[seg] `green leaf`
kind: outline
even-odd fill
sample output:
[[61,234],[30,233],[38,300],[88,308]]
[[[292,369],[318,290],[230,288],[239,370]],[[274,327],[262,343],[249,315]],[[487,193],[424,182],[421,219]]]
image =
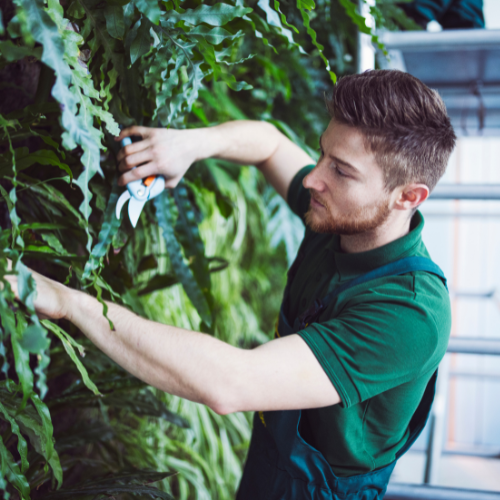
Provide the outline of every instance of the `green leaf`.
[[212,314],[209,305],[192,272],[188,265],[184,262],[181,247],[174,233],[174,214],[176,211],[172,196],[165,190],[161,195],[157,196],[154,200],[159,225],[162,229],[167,249],[172,265],[173,271],[183,286],[189,298],[198,312],[203,322],[211,329],[212,324]]
[[357,10],[358,8],[358,4],[354,3],[350,0],[339,0],[340,3],[344,8],[346,12],[351,19],[361,32],[366,34],[371,35],[371,30],[366,24],[366,20],[363,16],[359,14]]
[[183,14],[173,11],[169,11],[167,14],[167,23],[176,23],[179,21],[183,21],[188,24],[195,25],[195,26],[203,23],[219,27],[224,25],[237,17],[241,17],[253,11],[251,8],[239,6],[234,6],[222,3],[218,3],[213,6],[203,4],[199,6],[194,10],[188,9]]
[[203,292],[209,304],[213,304],[213,298],[210,290],[211,286],[208,260],[205,255],[205,247],[200,235],[195,212],[185,185],[182,180],[173,192],[179,215],[175,227],[175,231],[184,250],[185,257],[190,263],[190,267],[198,284]]
[[21,408],[24,406],[33,392],[34,376],[29,363],[29,353],[21,344],[22,334],[28,323],[22,313],[19,310],[16,315],[17,323],[16,333],[11,336],[11,343],[14,356],[14,362],[16,371],[23,394],[23,402]]
[[285,14],[282,13],[280,9],[280,4],[278,0],[274,0],[274,7],[277,12],[278,12],[282,23],[286,26],[291,29],[296,33],[297,33],[298,35],[299,31],[296,27],[292,25],[287,22]]
[[[16,329],[16,323],[14,313],[7,301],[10,294],[13,300],[13,295],[10,289],[8,282],[2,282],[5,288],[0,293],[0,318],[1,316],[3,330],[12,337],[16,337],[17,334]],[[0,354],[4,360],[2,365],[1,370],[6,379],[8,379],[8,371],[10,366],[8,360],[6,348],[3,342],[4,337],[4,333],[0,328]]]
[[5,196],[5,191],[2,187],[1,192],[4,198],[9,198],[10,204],[8,201],[10,219],[12,226],[12,244],[13,248],[16,243],[22,248],[23,244],[23,240],[20,238],[18,226],[20,222],[20,218],[17,214],[16,207],[17,198],[16,189],[18,183],[17,180],[17,168],[14,149],[8,128],[16,128],[19,124],[18,120],[7,120],[2,116],[0,114],[0,125],[3,129],[4,133],[7,137],[9,145],[9,150],[12,156],[12,167],[13,177],[12,182],[13,186],[8,196]]
[[90,279],[91,273],[99,269],[101,260],[106,254],[112,242],[113,238],[117,233],[121,223],[121,220],[116,218],[115,211],[120,192],[116,178],[115,178],[103,219],[102,225],[99,232],[97,244],[93,247],[88,260],[85,266],[84,272],[82,276],[82,280]]
[[[30,500],[30,488],[27,480],[20,470],[12,455],[5,446],[0,435],[0,481],[4,478],[5,477],[14,487],[19,493],[22,500]],[[0,488],[5,489],[1,482],[0,483]],[[6,492],[4,498],[8,498]]]
[[47,201],[55,204],[62,208],[68,214],[74,217],[81,228],[86,228],[86,222],[82,216],[59,190],[47,183],[28,184],[19,182],[19,184],[29,188],[32,192],[41,197],[46,199]]
[[[71,40],[67,38],[66,46],[59,32],[58,27],[45,10],[44,0],[14,0],[26,15],[29,30],[35,40],[43,46],[42,62],[52,68],[56,75],[56,80],[52,90],[52,95],[62,106],[61,123],[66,132],[63,136],[63,144],[66,149],[72,149],[79,144],[83,150],[81,161],[85,169],[76,182],[84,194],[84,199],[80,207],[85,220],[89,252],[92,242],[92,238],[88,229],[88,220],[91,212],[90,205],[91,194],[88,185],[93,176],[98,172],[102,174],[99,161],[99,153],[100,145],[96,138],[96,130],[93,126],[93,116],[88,112],[78,86],[70,87],[73,71],[66,61],[68,56],[66,50]],[[75,37],[73,42],[77,53],[78,49]],[[83,104],[78,112],[77,104]],[[76,97],[80,97],[80,103]]]
[[134,471],[128,474],[122,472],[117,474],[107,475],[103,478],[93,478],[68,489],[64,489],[45,495],[44,498],[48,500],[63,498],[73,498],[81,496],[90,496],[95,497],[99,495],[113,496],[119,493],[145,496],[167,500],[175,500],[171,495],[154,487],[145,485],[148,483],[159,481],[174,474],[173,472],[157,473],[146,471]]
[[244,36],[243,31],[239,30],[236,34],[232,34],[228,31],[223,28],[218,27],[214,28],[210,28],[204,25],[200,25],[189,31],[189,37],[203,37],[205,40],[214,45],[217,45],[221,43],[225,40],[234,40],[243,36]]
[[292,265],[304,235],[304,227],[297,216],[293,214],[288,205],[279,195],[275,194],[268,204],[268,209],[272,215],[267,226],[267,231],[270,237],[270,245],[275,249],[282,241],[285,245],[288,265]]
[[248,90],[254,89],[253,88],[253,86],[243,81],[237,81],[234,75],[229,73],[221,72],[221,77],[224,82],[228,85],[228,87],[235,91]]
[[50,247],[51,248],[55,250],[55,252],[61,255],[69,255],[65,248],[63,246],[60,241],[54,234],[48,233],[43,233],[42,232],[41,237]]
[[137,32],[137,36],[132,43],[130,53],[131,64],[133,64],[140,58],[147,53],[148,53],[151,47],[151,41],[150,26],[146,19],[142,19],[141,24]]
[[8,63],[12,62],[25,58],[23,57],[31,56],[40,59],[42,54],[42,48],[38,47],[33,49],[29,47],[15,45],[10,39],[5,41],[0,41],[0,54]]
[[313,44],[317,49],[321,58],[325,64],[327,70],[330,76],[332,83],[335,84],[336,82],[336,77],[335,73],[330,70],[330,63],[323,54],[324,48],[317,40],[317,35],[315,31],[310,24],[310,12],[308,11],[314,10],[315,6],[314,0],[297,0],[297,7],[301,13],[304,27],[305,27],[307,32],[310,37]]
[[[261,24],[265,27],[267,27],[266,23],[257,15],[253,12],[252,14],[243,16],[244,20],[249,23],[256,37],[261,39],[264,45],[271,48],[275,54],[278,54],[276,48],[270,43],[268,39],[263,36],[262,32],[257,29],[257,24]],[[264,31],[266,30],[261,30]]]
[[19,343],[22,348],[27,351],[33,354],[37,354],[49,348],[50,344],[50,341],[47,337],[47,331],[36,324],[28,326],[23,332]]
[[39,436],[41,438],[40,443],[42,446],[38,452],[44,456],[51,468],[59,488],[62,484],[62,470],[58,454],[54,447],[53,427],[49,409],[34,392],[31,397],[31,400],[36,409],[41,421],[41,432]]
[[9,413],[3,404],[0,401],[0,413],[6,421],[10,424],[13,434],[15,434],[18,440],[17,449],[19,453],[21,460],[21,472],[24,474],[28,468],[29,465],[27,457],[28,448],[27,443],[20,431],[19,426],[13,417]]
[[144,306],[142,302],[139,297],[138,292],[134,289],[127,289],[125,293],[121,296],[122,302],[127,306],[134,312],[140,316],[144,317],[147,316]]
[[[380,50],[382,50],[387,57],[388,54],[383,43],[381,43],[378,36],[374,34],[373,30],[366,23],[366,19],[357,11],[358,5],[353,3],[349,0],[339,0],[340,4],[344,7],[345,11],[362,34],[363,33],[369,35],[371,35],[372,43],[376,44]],[[373,7],[370,8],[370,13],[373,14]],[[407,28],[411,29],[415,29],[415,25]]]
[[14,227],[17,215],[16,213],[15,206],[10,197],[8,192],[0,185],[0,193],[2,196],[7,205],[7,207],[12,221],[13,217],[14,214],[14,221],[12,231],[12,238],[14,242],[15,236],[15,229]]
[[69,166],[65,163],[61,162],[57,156],[54,151],[41,149],[34,152],[17,160],[17,170],[20,171],[25,169],[33,165],[33,164],[50,165],[56,166],[67,173],[70,177],[70,179],[73,179],[73,174]]
[[159,418],[163,419],[181,428],[190,428],[189,422],[184,418],[170,411],[150,390],[146,389],[140,393],[115,393],[105,396],[103,403],[108,406],[119,409],[125,409],[130,411],[136,415],[142,415]]
[[44,458],[51,467],[55,478],[60,485],[63,478],[58,455],[54,448],[53,430],[48,409],[44,403],[40,400],[36,394],[32,394],[31,401],[35,407],[28,405],[23,408],[22,403],[17,397],[6,397],[6,391],[2,389],[2,404],[11,417],[15,419],[22,433],[29,438],[30,443],[35,450]]
[[179,282],[178,278],[172,274],[167,274],[163,275],[159,274],[152,278],[139,290],[138,295],[141,296],[149,294],[155,291],[167,288],[173,286]]
[[123,12],[123,7],[111,5],[107,5],[104,11],[104,15],[106,19],[106,26],[110,35],[114,38],[121,40],[123,39],[125,31],[124,17]]
[[[27,326],[25,318],[19,311],[17,315],[17,323],[16,334],[11,337],[13,344],[13,349],[16,355],[16,369],[23,389],[24,397],[25,401],[33,387],[33,376],[29,367],[29,354],[25,351],[20,343],[24,332]],[[39,328],[43,330],[35,311],[34,302],[36,295],[36,284],[29,269],[19,260],[16,264],[15,269],[18,275],[18,292],[20,301],[24,303],[30,314],[31,321]],[[48,391],[46,383],[46,376],[45,371],[50,361],[47,344],[46,349],[41,349],[37,351],[39,364],[35,371],[38,376],[37,386],[43,399]]]
[[25,224],[21,224],[19,227],[21,231],[28,229],[35,230],[33,231],[42,230],[62,229],[66,229],[69,227],[65,225],[58,223],[32,222],[34,223]]
[[82,377],[82,380],[86,387],[94,393],[94,394],[99,395],[100,393],[97,387],[90,378],[86,369],[75,352],[74,348],[76,347],[79,351],[82,357],[84,354],[84,348],[78,343],[68,334],[57,325],[48,320],[42,320],[42,324],[59,338],[62,343],[64,348],[69,356],[76,366]]
[[18,286],[19,300],[24,303],[30,312],[35,312],[34,301],[36,295],[36,284],[29,269],[19,260],[18,261],[15,267],[18,277]]
[[30,128],[30,132],[43,140],[44,143],[56,149],[64,160],[66,155],[65,155],[64,151],[59,148],[59,144],[55,141],[48,135],[45,134],[40,131],[35,131]]
[[[285,18],[285,23],[290,27],[298,34],[298,30],[294,27],[286,23],[286,19],[284,15],[280,13],[281,17],[276,11],[271,8],[270,4],[270,0],[259,0],[257,4],[266,14],[267,23],[272,26],[277,27],[282,34],[286,37],[291,44],[296,45],[291,31],[283,27],[281,20]],[[279,9],[279,2],[275,1],[275,6],[278,5],[277,11]]]
[[161,12],[160,8],[159,8],[157,0],[134,0],[133,2],[137,9],[147,17],[153,24],[158,25],[160,20]]

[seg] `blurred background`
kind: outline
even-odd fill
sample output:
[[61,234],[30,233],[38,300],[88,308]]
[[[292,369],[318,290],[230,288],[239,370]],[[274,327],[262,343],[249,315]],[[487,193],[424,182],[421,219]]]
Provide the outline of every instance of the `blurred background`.
[[[400,460],[392,477],[388,498],[486,498],[500,498],[500,345],[500,268],[497,257],[500,251],[500,2],[496,0],[484,0],[485,28],[445,30],[435,21],[428,23],[426,31],[381,33],[381,37],[390,52],[390,61],[379,52],[376,63],[382,67],[402,69],[415,75],[440,92],[445,101],[459,139],[445,175],[437,186],[433,197],[421,207],[426,221],[423,237],[433,259],[441,266],[449,280],[453,318],[452,335],[449,351],[441,365],[438,392],[433,409],[433,414],[423,434],[407,455]],[[370,65],[370,53],[366,62],[361,64]]]

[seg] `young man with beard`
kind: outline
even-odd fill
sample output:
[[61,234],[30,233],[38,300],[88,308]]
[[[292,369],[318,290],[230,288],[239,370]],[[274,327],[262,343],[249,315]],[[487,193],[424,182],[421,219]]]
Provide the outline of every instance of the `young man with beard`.
[[125,147],[119,155],[122,184],[154,174],[163,174],[169,188],[175,186],[193,162],[209,156],[257,166],[308,226],[294,266],[290,269],[275,339],[252,350],[237,349],[208,335],[148,321],[111,302],[108,313],[117,331],[111,331],[96,299],[35,274],[38,294],[35,304],[39,313],[55,318],[68,318],[103,351],[131,373],[159,389],[207,405],[220,414],[255,410],[253,437],[237,499],[246,500],[269,499],[381,499],[396,460],[409,447],[425,424],[434,392],[436,369],[446,350],[451,321],[449,301],[442,272],[430,260],[421,238],[424,217],[417,210],[444,172],[456,139],[440,97],[416,78],[398,71],[373,71],[340,79],[327,103],[332,120],[320,140],[321,156],[314,169],[310,157],[268,123],[247,121],[231,122],[210,128],[181,131],[130,127],[119,136],[141,135],[143,140]]

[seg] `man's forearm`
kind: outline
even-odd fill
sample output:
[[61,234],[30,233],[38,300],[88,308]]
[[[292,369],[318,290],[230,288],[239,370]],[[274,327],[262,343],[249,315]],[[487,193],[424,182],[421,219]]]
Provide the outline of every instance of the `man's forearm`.
[[199,129],[195,129],[205,136],[202,155],[205,158],[211,157],[223,159],[237,163],[248,165],[257,165],[265,161],[272,156],[279,146],[280,140],[282,135],[273,125],[266,122],[247,120],[239,120],[237,121],[232,121],[211,127]]
[[266,122],[244,120],[228,122],[214,127],[195,130],[200,133],[201,154],[202,158],[215,157],[246,165],[255,165],[261,170],[270,183],[285,200],[289,184],[299,169],[309,164],[315,163],[306,152],[291,141],[274,126]]
[[74,324],[100,349],[126,370],[151,385],[169,393],[197,402],[205,404],[222,413],[220,394],[227,390],[228,381],[234,384],[234,374],[246,351],[233,347],[208,335],[150,321],[139,317],[125,308],[109,302],[108,316],[114,324],[115,331],[111,331],[108,322],[102,314],[102,305],[94,298],[81,292],[71,291],[69,298],[71,303],[67,309],[70,313],[67,318]]

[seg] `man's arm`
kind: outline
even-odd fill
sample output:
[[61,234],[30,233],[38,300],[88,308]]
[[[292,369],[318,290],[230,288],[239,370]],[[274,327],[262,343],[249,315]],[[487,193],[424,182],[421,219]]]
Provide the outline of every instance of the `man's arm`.
[[305,342],[297,335],[277,339],[251,350],[236,348],[209,335],[191,331],[146,320],[115,304],[109,303],[108,315],[113,322],[116,330],[111,332],[108,321],[102,316],[102,306],[92,297],[79,292],[72,292],[70,320],[99,348],[125,369],[147,383],[164,391],[197,402],[206,404],[219,414],[225,414],[237,411],[299,409],[333,405],[340,401],[338,394],[314,355]]
[[[38,314],[58,319],[67,318],[77,326],[95,345],[125,369],[147,383],[169,393],[209,406],[221,415],[237,411],[299,409],[328,406],[341,402],[337,392],[307,344],[297,334],[277,339],[251,350],[246,350],[231,346],[209,335],[157,323],[141,318],[124,308],[109,302],[108,314],[115,327],[115,331],[110,330],[108,321],[102,316],[102,305],[94,298],[82,292],[76,291],[33,272],[37,287],[35,306]],[[7,275],[13,289],[17,296],[17,280],[15,276]]]
[[[175,187],[192,163],[207,158],[219,158],[245,165],[255,165],[262,171],[266,178],[281,196],[286,199],[289,185],[296,174],[302,167],[315,163],[304,151],[285,136],[270,123],[256,121],[242,120],[229,122],[212,127],[184,130],[140,127],[136,126],[123,130],[118,139],[132,135],[141,135],[143,140],[127,146],[120,151],[118,157],[120,171],[125,172],[120,179],[120,184],[124,185],[133,180],[156,174],[164,175],[167,179],[166,187]],[[140,164],[139,168],[130,170]]]

